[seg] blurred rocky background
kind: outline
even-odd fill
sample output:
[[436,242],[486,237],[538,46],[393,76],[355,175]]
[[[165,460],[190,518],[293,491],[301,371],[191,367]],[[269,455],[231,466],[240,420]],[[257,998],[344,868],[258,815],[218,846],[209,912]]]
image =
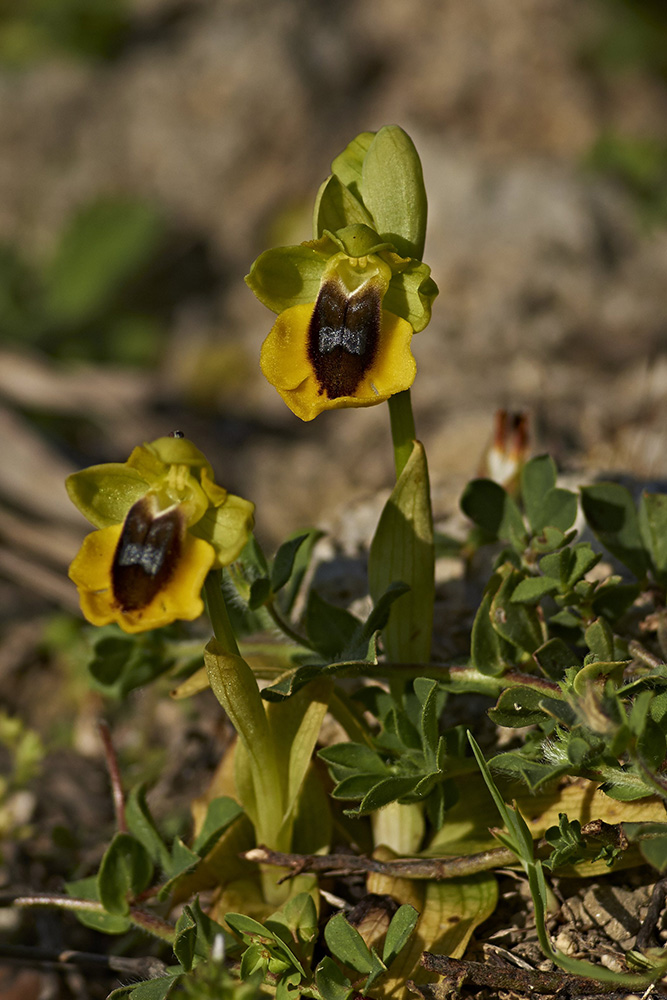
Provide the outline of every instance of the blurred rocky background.
[[[448,518],[466,481],[476,473],[499,407],[529,413],[533,451],[549,450],[574,479],[604,475],[665,484],[667,462],[667,7],[659,0],[0,0],[0,696],[11,715],[0,715],[0,750],[24,761],[0,799],[0,837],[14,838],[0,882],[59,888],[76,866],[93,871],[112,818],[95,720],[102,711],[113,717],[126,781],[162,776],[153,800],[171,822],[176,795],[186,803],[219,756],[219,713],[212,699],[198,704],[198,715],[146,692],[114,708],[93,693],[84,669],[88,646],[66,569],[87,528],[63,491],[64,475],[94,462],[124,460],[136,444],[179,428],[208,454],[223,485],[257,502],[257,534],[269,549],[293,529],[330,524],[349,552],[371,525],[394,474],[386,408],[331,412],[306,426],[290,413],[258,371],[259,347],[273,320],[242,283],[253,257],[268,246],[308,239],[313,197],[333,158],[357,132],[396,122],[410,132],[422,157],[431,210],[426,256],[441,291],[430,327],[413,341],[419,370],[413,393],[418,429],[429,453],[437,517]],[[88,996],[85,984],[26,980],[27,970],[0,990],[2,997]],[[77,946],[77,924],[42,916],[28,925],[33,943]]]
[[431,326],[414,340],[419,372],[413,393],[419,430],[429,452],[438,515],[448,513],[488,441],[497,406],[529,411],[535,449],[550,449],[562,466],[656,478],[666,475],[667,311],[667,12],[661,0],[365,0],[3,0],[0,13],[0,564],[4,618],[24,615],[36,597],[75,609],[75,598],[62,573],[85,527],[64,496],[63,475],[92,461],[123,460],[136,443],[180,428],[209,454],[222,483],[258,503],[258,535],[271,546],[289,530],[324,521],[343,505],[390,485],[392,472],[386,408],[330,413],[302,426],[258,373],[257,351],[273,319],[242,283],[253,257],[269,245],[309,239],[311,202],[333,156],[359,131],[397,121],[411,134],[422,156],[431,209],[426,258],[441,289]]

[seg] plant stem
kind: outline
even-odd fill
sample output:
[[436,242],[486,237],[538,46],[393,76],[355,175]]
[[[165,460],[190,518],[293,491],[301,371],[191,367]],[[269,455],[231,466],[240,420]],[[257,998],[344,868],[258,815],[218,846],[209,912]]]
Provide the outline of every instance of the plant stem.
[[388,401],[397,480],[405,466],[412,451],[413,443],[416,437],[415,426],[411,403],[410,389],[408,389],[391,396]]
[[229,617],[222,588],[222,570],[214,570],[207,575],[204,590],[207,610],[216,639],[225,651],[233,655],[240,655],[238,646]]

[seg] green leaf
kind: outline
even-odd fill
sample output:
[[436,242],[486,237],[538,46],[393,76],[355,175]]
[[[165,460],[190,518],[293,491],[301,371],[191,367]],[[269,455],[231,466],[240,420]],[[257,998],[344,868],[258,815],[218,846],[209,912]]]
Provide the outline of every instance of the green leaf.
[[123,917],[129,913],[129,900],[141,893],[150,884],[153,874],[153,864],[149,854],[143,844],[130,834],[119,832],[113,838],[102,859],[97,878],[97,885],[100,901],[109,913]]
[[544,531],[548,526],[563,532],[567,532],[575,522],[578,510],[578,503],[577,496],[574,492],[559,488],[554,488],[544,497],[539,514],[536,519],[534,530],[538,532]]
[[102,312],[127,280],[146,267],[157,251],[164,235],[164,224],[159,214],[147,203],[128,199],[112,198],[100,200],[79,210],[66,229],[54,256],[44,273],[45,309],[55,324],[70,326],[87,322]]
[[[361,801],[379,784],[379,775],[375,772],[371,773],[355,773],[340,779],[331,794],[334,799],[341,800]],[[385,775],[389,774],[388,769],[385,769]]]
[[530,605],[513,602],[513,593],[522,579],[522,574],[508,563],[501,568],[500,573],[504,578],[491,603],[491,621],[498,634],[522,651],[531,654],[544,643],[544,637],[539,617],[535,608]]
[[366,745],[351,742],[331,745],[318,751],[318,756],[335,769],[336,773],[340,773],[341,769],[371,774],[375,773],[384,775],[386,771],[385,766],[377,752]]
[[585,632],[585,640],[589,649],[594,655],[596,660],[603,662],[609,662],[614,660],[614,642],[612,630],[607,622],[603,618],[598,618],[592,624],[588,626]]
[[242,815],[243,811],[240,805],[230,797],[220,796],[210,801],[204,822],[192,846],[194,852],[203,857],[214,845],[225,830]]
[[173,976],[163,977],[146,981],[135,986],[130,994],[131,1000],[165,1000],[172,992],[181,979],[180,975],[177,974]]
[[324,930],[324,935],[327,946],[334,957],[357,972],[366,975],[370,972],[373,966],[373,957],[361,934],[350,925],[342,913],[337,913],[326,923]]
[[411,138],[398,126],[392,125],[381,128],[371,142],[362,163],[361,191],[364,204],[373,217],[375,227],[382,238],[393,244],[401,256],[422,259],[426,231],[427,201],[420,160]]
[[169,873],[171,861],[171,855],[158,830],[148,808],[146,800],[146,786],[142,784],[132,789],[128,797],[125,809],[127,825],[131,834],[142,843],[153,862],[161,867],[163,871]]
[[180,837],[176,837],[172,843],[170,860],[167,869],[169,880],[161,886],[158,896],[160,900],[168,899],[174,887],[180,878],[195,871],[201,861],[200,857],[184,844]]
[[315,590],[311,589],[309,593],[305,616],[305,628],[309,639],[317,651],[326,660],[337,660],[351,643],[358,630],[360,621],[346,609],[333,605],[320,596]]
[[355,814],[365,814],[376,810],[411,793],[416,788],[420,775],[402,776],[392,775],[376,783],[373,788],[369,791],[361,802]]
[[303,580],[310,563],[315,545],[319,539],[323,537],[323,532],[317,529],[312,529],[306,533],[306,539],[300,546],[295,556],[290,578],[281,593],[280,604],[284,614],[289,614],[293,607],[300,590]]
[[176,923],[173,947],[174,955],[187,973],[192,969],[195,957],[195,951],[197,935],[197,924],[190,907],[186,904]]
[[[85,926],[106,934],[125,934],[132,925],[130,920],[122,916],[116,916],[105,913],[96,913],[86,910],[80,910],[75,913],[78,920]],[[67,882],[65,888],[72,897],[99,902],[98,881],[96,876],[91,876],[83,879]]]
[[534,860],[534,850],[532,837],[525,821],[517,809],[510,808],[505,803],[494,781],[488,766],[480,749],[470,732],[468,732],[468,739],[483,777],[509,835],[503,839],[524,864],[532,864]]
[[399,580],[411,589],[397,600],[383,633],[383,642],[388,659],[399,662],[429,662],[431,653],[432,612],[434,600],[434,561],[433,532],[428,473],[424,448],[416,441],[409,458],[383,510],[371,545],[369,557],[369,586],[374,602],[378,602]]
[[640,850],[645,860],[656,869],[662,875],[667,869],[667,835],[642,840],[640,843]]
[[387,930],[383,949],[382,960],[385,966],[389,967],[407,942],[415,928],[419,918],[419,912],[409,904],[402,904],[394,915]]
[[539,531],[544,525],[540,523],[540,513],[545,496],[555,487],[557,475],[556,465],[551,456],[545,454],[533,458],[524,465],[521,474],[521,494],[528,519],[534,531]]
[[353,991],[352,984],[339,967],[329,956],[325,956],[315,970],[315,978],[318,991],[324,1000],[347,1000]]
[[537,649],[533,655],[538,664],[547,677],[557,680],[561,680],[566,669],[573,666],[580,667],[580,663],[575,655],[563,640],[557,637],[549,640]]
[[544,720],[545,713],[540,704],[545,694],[534,688],[517,686],[509,688],[502,692],[495,707],[489,710],[488,715],[495,724],[511,728],[521,727],[538,723]]
[[170,669],[174,664],[174,658],[167,651],[164,637],[157,631],[144,633],[140,636],[128,636],[118,635],[114,626],[114,634],[104,633],[94,642],[93,655],[87,667],[96,685],[107,696],[122,699],[132,690],[145,685]]
[[280,910],[270,918],[268,922],[271,927],[276,920],[280,919],[293,937],[302,943],[308,944],[316,939],[318,931],[318,916],[316,907],[311,894],[307,892],[302,892],[288,900]]
[[556,487],[556,466],[551,456],[543,455],[530,460],[522,469],[522,496],[529,522],[534,533],[538,534],[548,527],[552,527],[564,532],[570,528],[576,519],[577,509],[577,496],[572,492]]
[[640,529],[645,546],[649,553],[654,567],[657,579],[663,586],[667,586],[667,494],[653,494],[644,492],[641,498],[639,510]]
[[471,637],[471,660],[474,667],[481,673],[489,675],[498,675],[503,673],[507,666],[503,653],[503,640],[493,625],[491,619],[492,603],[502,581],[500,574],[494,574],[488,582],[481,602],[474,619]]
[[437,684],[434,680],[426,678],[417,678],[413,683],[414,690],[422,704],[422,711],[420,720],[421,740],[427,765],[431,767],[437,767],[437,754],[440,738],[438,721],[439,715],[438,697],[439,689]]
[[271,575],[271,589],[275,594],[288,582],[292,574],[296,557],[301,546],[309,537],[309,533],[304,533],[283,543],[278,550],[273,563]]
[[255,611],[263,606],[271,596],[271,585],[270,580],[266,577],[259,577],[251,582],[248,600],[248,606],[251,611]]
[[569,575],[566,582],[571,588],[590,571],[602,558],[602,553],[595,553],[587,542],[581,542],[572,547],[569,551],[574,557],[570,564]]
[[527,577],[520,581],[515,588],[512,594],[511,601],[517,603],[537,604],[546,595],[555,592],[559,586],[559,581],[550,577],[542,576],[544,577]]
[[618,483],[604,482],[581,488],[582,507],[588,523],[599,541],[640,579],[645,576],[648,566],[648,560],[643,545],[636,508],[630,492]]
[[510,542],[515,548],[522,550],[528,540],[522,516],[516,503],[500,485],[489,479],[475,479],[467,484],[460,501],[461,508],[466,515],[489,535],[492,540],[498,539]]

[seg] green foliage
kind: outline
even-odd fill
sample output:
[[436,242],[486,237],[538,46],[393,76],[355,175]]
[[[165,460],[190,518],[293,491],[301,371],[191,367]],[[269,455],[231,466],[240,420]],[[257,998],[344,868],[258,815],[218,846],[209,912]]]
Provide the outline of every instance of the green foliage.
[[[514,858],[529,882],[539,943],[546,957],[568,972],[629,989],[644,987],[667,971],[667,959],[643,956],[640,974],[619,974],[559,953],[545,926],[549,896],[545,871],[590,871],[641,856],[661,874],[667,869],[667,824],[662,822],[667,794],[667,496],[645,493],[638,502],[618,483],[594,483],[577,493],[560,487],[552,458],[516,459],[511,492],[487,478],[469,482],[460,504],[472,525],[459,553],[467,560],[489,545],[493,562],[472,624],[469,655],[456,663],[430,662],[434,599],[434,541],[426,456],[415,436],[407,389],[389,402],[397,479],[369,549],[369,589],[373,605],[365,619],[331,602],[313,585],[310,562],[319,533],[290,536],[270,561],[252,536],[225,577],[206,561],[204,591],[214,636],[204,647],[202,668],[178,629],[135,636],[106,629],[94,646],[90,670],[98,692],[118,700],[169,671],[188,675],[178,696],[210,686],[238,739],[215,775],[212,793],[196,801],[197,831],[189,838],[165,838],[150,813],[143,785],[130,792],[97,874],[69,885],[69,903],[89,926],[117,935],[138,927],[160,938],[172,963],[160,978],[120,988],[113,996],[155,1000],[169,996],[335,1000],[398,994],[430,946],[461,956],[475,927],[490,914],[498,898],[492,868]],[[393,271],[384,306],[390,311],[398,299],[419,327],[427,322],[435,289],[418,259],[403,260],[378,239],[417,259],[423,248],[426,206],[419,160],[406,133],[394,126],[358,136],[335,160],[315,206],[316,243],[261,254],[248,279],[253,291],[273,309],[302,308],[315,300],[325,258],[342,250],[352,271],[361,255],[386,251]],[[150,261],[161,237],[160,223],[144,206],[109,204],[85,208],[69,229],[49,265],[38,275],[9,253],[0,262],[0,298],[16,331],[31,342],[65,344],[64,328],[80,333],[104,315],[131,322],[134,314],[122,307],[128,285]],[[371,880],[400,904],[388,924],[354,922],[316,882],[322,854],[341,839],[373,856]],[[458,694],[493,696],[489,722],[514,732],[508,748],[485,755],[450,710]],[[73,477],[83,511],[114,511],[118,479],[112,467],[98,483],[95,471]],[[346,735],[316,752],[328,714]],[[399,861],[381,871],[383,850]],[[214,900],[209,911],[198,902],[210,889]],[[132,496],[138,481],[132,475],[122,488]],[[322,899],[337,912],[319,913]],[[619,573],[599,566],[606,557]]]
[[360,694],[365,708],[377,718],[381,728],[368,745],[349,742],[333,745],[320,751],[319,755],[329,766],[331,776],[336,784],[332,794],[335,799],[359,801],[358,807],[348,811],[348,815],[364,815],[395,801],[405,804],[424,801],[435,830],[442,825],[446,808],[454,804],[458,796],[452,778],[468,769],[463,757],[463,734],[460,727],[440,733],[438,720],[444,703],[444,693],[435,681],[420,678],[414,681],[413,689],[404,693],[400,704],[380,688],[365,688]]
[[56,357],[142,365],[156,361],[162,332],[164,307],[152,301],[147,281],[165,245],[166,229],[161,213],[148,203],[130,199],[108,197],[84,204],[69,219],[50,258],[41,263],[24,260],[16,248],[9,246],[0,247],[0,317],[6,337],[16,344],[38,347]]
[[0,61],[13,66],[21,66],[62,53],[84,59],[109,58],[116,54],[129,31],[130,23],[127,0],[4,0],[0,13]]

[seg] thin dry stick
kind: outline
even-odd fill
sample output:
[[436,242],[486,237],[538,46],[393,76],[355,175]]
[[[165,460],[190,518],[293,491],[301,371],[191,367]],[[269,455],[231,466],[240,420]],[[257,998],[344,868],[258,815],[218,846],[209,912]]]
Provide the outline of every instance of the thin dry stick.
[[[261,845],[242,854],[246,860],[292,869],[279,881],[284,881],[304,872],[318,872],[332,876],[360,873],[374,873],[418,880],[444,880],[489,870],[518,865],[516,854],[504,846],[469,855],[434,858],[401,858],[384,861],[369,857],[350,854],[311,855],[277,852]],[[629,846],[621,825],[612,825],[596,820],[582,827],[582,834],[601,843],[609,843],[623,851]],[[552,848],[548,841],[542,839],[535,844],[536,856],[541,859],[548,857]]]
[[166,973],[167,967],[165,963],[152,956],[132,958],[113,955],[106,955],[69,950],[61,951],[29,946],[0,943],[0,958],[13,964],[24,965],[33,968],[37,965],[51,969],[62,970],[75,967],[92,971],[105,972],[144,979],[158,978]]
[[125,801],[120,770],[118,760],[112,740],[109,725],[103,720],[99,720],[98,729],[102,740],[106,764],[112,791],[117,828],[120,832],[127,833],[128,829],[125,811]]
[[657,882],[654,887],[645,919],[637,935],[636,943],[635,947],[639,950],[643,950],[655,943],[654,938],[667,895],[667,877]]
[[[86,911],[108,916],[107,912],[100,902],[62,895],[45,893],[35,893],[30,895],[16,896],[13,900],[13,905],[23,907],[47,907],[77,911]],[[131,905],[126,916],[131,922],[157,937],[172,944],[174,937],[174,926],[153,914]]]
[[[445,981],[436,988],[438,996],[442,987],[444,996],[456,995],[462,986],[483,987],[507,991],[513,994],[564,994],[570,997],[581,997],[619,992],[619,983],[605,983],[579,976],[558,971],[548,972],[521,969],[514,966],[505,968],[477,962],[460,960],[424,952],[420,962],[427,970],[437,972]],[[430,989],[409,984],[409,989],[424,996],[431,995]]]

